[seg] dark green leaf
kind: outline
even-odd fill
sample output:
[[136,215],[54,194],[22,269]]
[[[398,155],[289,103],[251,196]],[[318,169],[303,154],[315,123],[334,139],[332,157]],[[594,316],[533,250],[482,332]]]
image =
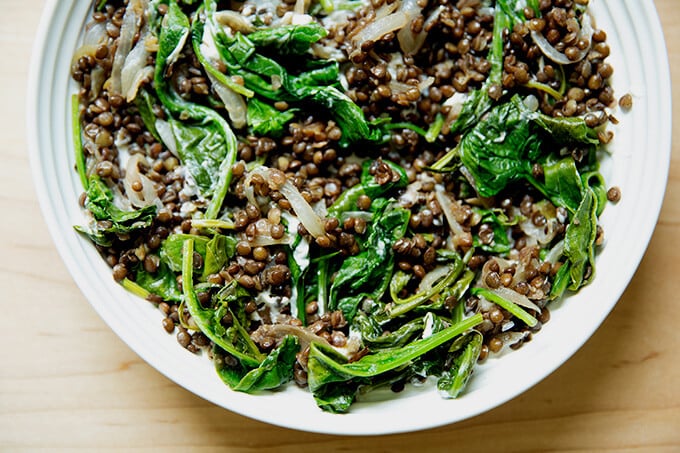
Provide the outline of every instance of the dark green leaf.
[[203,308],[196,295],[193,282],[193,262],[194,240],[190,239],[184,242],[182,268],[182,280],[184,303],[200,331],[216,344],[230,354],[237,358],[244,367],[258,367],[264,358],[235,317],[233,316],[233,326],[225,332],[224,327],[220,325],[221,316],[215,316],[220,309],[224,310],[225,305],[215,308]]
[[348,320],[352,319],[355,314],[359,304],[363,298],[368,297],[378,301],[386,289],[391,278],[394,260],[392,246],[397,239],[403,236],[409,220],[410,212],[401,208],[389,207],[386,201],[381,208],[375,199],[371,209],[376,209],[373,220],[368,227],[367,238],[362,245],[362,249],[359,254],[346,258],[336,274],[330,289],[330,309],[340,308]]
[[227,262],[228,258],[232,257],[234,254],[237,241],[234,237],[215,234],[213,238],[206,244],[206,250],[204,260],[203,276],[207,277],[220,271]]
[[[597,205],[593,191],[588,188],[582,201],[566,230],[564,254],[569,261],[569,268],[571,283],[569,287],[572,290],[577,290],[591,279],[594,274],[594,245],[596,237],[597,221]],[[584,277],[587,272],[590,276],[584,283]]]
[[[328,216],[339,218],[343,212],[353,211],[357,209],[357,200],[362,195],[366,195],[373,199],[386,197],[392,192],[401,188],[405,188],[408,183],[408,178],[404,169],[400,166],[388,160],[379,160],[377,161],[367,161],[363,163],[361,179],[360,183],[344,191],[328,209]],[[391,171],[397,173],[400,177],[398,181],[389,181],[384,184],[379,184],[375,179],[370,170],[372,166],[383,163],[390,167]]]
[[488,78],[480,88],[471,92],[468,98],[464,104],[461,112],[455,122],[451,125],[450,130],[451,134],[461,133],[466,131],[481,120],[484,114],[494,105],[494,101],[489,97],[489,89],[493,86],[500,88],[503,69],[503,49],[504,45],[503,34],[505,29],[509,28],[510,20],[503,8],[495,8],[493,36],[487,59],[491,65],[491,70]]
[[451,348],[450,352],[456,354],[452,361],[450,368],[444,372],[438,380],[437,385],[440,395],[444,395],[448,398],[457,398],[466,386],[481,352],[483,343],[483,336],[478,331],[474,330],[468,333],[454,342]]
[[110,246],[116,234],[127,234],[150,227],[155,217],[157,206],[151,205],[137,210],[127,211],[122,210],[113,204],[114,197],[112,192],[98,176],[95,174],[90,176],[85,206],[92,214],[96,222],[92,225],[90,230],[80,227],[75,229],[85,234],[96,243],[103,246]]
[[521,320],[530,327],[534,327],[538,322],[535,317],[534,317],[517,304],[502,297],[488,289],[479,287],[476,287],[471,290],[471,294],[477,296],[481,296],[491,302],[495,303],[512,314],[514,316]]
[[349,363],[340,363],[328,348],[320,344],[312,343],[308,360],[308,382],[310,390],[315,393],[319,389],[328,384],[338,382],[345,382],[355,377],[364,378],[374,377],[408,364],[414,359],[451,340],[457,336],[481,323],[483,319],[480,313],[434,334],[427,338],[415,341],[401,348],[382,350],[374,354],[367,355],[356,361]]
[[291,380],[293,376],[293,367],[296,359],[296,355],[299,350],[299,343],[296,337],[292,336],[286,336],[280,345],[267,356],[258,367],[250,371],[234,386],[234,390],[250,393],[261,390],[274,389]]
[[508,227],[516,224],[517,219],[510,221],[503,211],[498,209],[481,209],[477,208],[473,210],[479,215],[481,219],[480,223],[490,225],[494,233],[491,243],[487,244],[481,241],[478,235],[473,236],[473,243],[474,247],[491,253],[502,254],[509,252],[512,248],[508,234]]
[[238,144],[235,136],[224,118],[210,108],[189,102],[181,98],[171,87],[166,76],[169,64],[169,57],[180,50],[190,32],[189,20],[174,0],[170,4],[161,29],[154,78],[154,83],[159,100],[171,114],[182,120],[181,122],[173,118],[169,120],[178,154],[202,191],[203,195],[211,199],[205,214],[205,218],[212,219],[217,218],[229,187],[232,175],[231,169],[236,159],[238,148]]
[[461,274],[465,266],[459,257],[456,262],[448,265],[449,267],[447,274],[429,288],[425,288],[420,292],[413,295],[405,299],[401,299],[394,291],[390,291],[393,302],[386,307],[386,316],[390,319],[394,319],[407,313],[431,300],[445,291],[445,289],[453,285]]
[[188,240],[193,240],[194,244],[194,250],[199,253],[205,262],[207,244],[211,240],[204,236],[193,235],[189,234],[172,234],[165,239],[161,244],[160,253],[161,260],[166,263],[175,272],[181,272],[182,268],[183,250],[184,243]]
[[154,274],[149,273],[141,266],[137,269],[136,274],[135,283],[151,293],[158,295],[164,300],[177,302],[181,302],[181,292],[179,291],[176,279],[176,275],[167,264],[161,261],[161,263]]
[[343,382],[325,386],[314,392],[314,399],[319,408],[327,412],[334,413],[346,413],[355,399],[360,384],[355,382]]
[[579,174],[573,159],[569,157],[548,165],[543,165],[544,175],[544,183],[545,191],[548,195],[555,205],[565,207],[571,212],[575,212],[581,202],[583,195],[583,188]]
[[284,132],[286,124],[292,120],[299,109],[289,109],[285,111],[280,111],[268,104],[255,98],[251,98],[248,102],[247,107],[247,121],[252,130],[255,134],[275,137],[279,137]]
[[539,154],[540,138],[531,131],[531,125],[527,115],[523,115],[515,102],[510,102],[494,108],[487,116],[467,133],[460,142],[460,157],[462,162],[474,178],[478,193],[484,197],[494,196],[512,182],[520,180],[531,174],[532,164],[537,158]]
[[87,190],[89,185],[86,168],[86,162],[82,143],[80,113],[80,108],[78,99],[78,95],[74,94],[72,97],[72,113],[71,117],[73,128],[73,136],[76,167],[83,189]]
[[248,37],[256,47],[266,47],[276,50],[278,54],[286,55],[289,54],[302,54],[308,51],[311,45],[327,35],[327,31],[320,25],[316,23],[311,23],[304,25],[285,25],[276,27],[261,29],[249,34]]
[[380,324],[373,318],[359,311],[353,320],[354,324],[361,332],[363,344],[373,350],[380,349],[400,347],[404,346],[423,330],[424,322],[422,318],[417,318],[404,324],[398,328],[389,332],[388,334],[384,334]]

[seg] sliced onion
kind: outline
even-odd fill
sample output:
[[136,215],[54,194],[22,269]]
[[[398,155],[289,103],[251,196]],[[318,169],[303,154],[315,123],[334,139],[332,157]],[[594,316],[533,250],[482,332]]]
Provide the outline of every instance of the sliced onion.
[[[140,154],[134,154],[128,160],[126,168],[126,174],[123,182],[127,198],[129,199],[133,206],[140,208],[155,204],[160,207],[162,207],[161,201],[157,194],[156,185],[150,178],[140,172],[139,165],[149,165],[145,158]],[[135,182],[141,183],[142,187],[142,191],[135,191],[132,186]]]
[[147,61],[150,54],[145,40],[150,36],[147,25],[142,28],[139,40],[130,52],[125,60],[121,73],[121,92],[126,98],[128,102],[132,102],[136,96],[139,88],[144,81],[150,79],[153,75],[154,70],[152,66],[147,66]]
[[524,99],[524,104],[531,112],[535,112],[538,111],[539,107],[539,102],[537,98],[532,94],[531,94]]
[[260,166],[251,171],[246,178],[245,185],[250,186],[253,176],[257,174],[263,177],[271,189],[279,191],[289,202],[299,221],[312,236],[317,237],[325,236],[324,222],[305,199],[294,184],[279,170],[274,170],[264,166]]
[[557,233],[558,222],[556,218],[546,216],[546,224],[542,226],[535,225],[531,219],[526,217],[522,216],[518,209],[514,208],[515,212],[514,215],[518,216],[522,219],[518,225],[523,232],[530,238],[535,240],[539,245],[547,245],[554,239]]
[[272,75],[271,78],[271,85],[273,90],[275,91],[279,90],[282,86],[282,81],[280,76],[276,75]]
[[587,39],[589,43],[589,46],[579,52],[578,58],[571,60],[563,53],[560,52],[551,45],[541,32],[531,31],[531,37],[542,52],[546,56],[555,62],[564,65],[568,65],[576,63],[582,60],[586,57],[592,46],[592,38],[593,30],[589,13],[585,12],[582,16],[581,29],[577,40],[583,39]]
[[275,239],[270,235],[265,235],[259,234],[253,239],[247,242],[253,247],[260,246],[283,245],[287,245],[291,243],[292,239],[290,235],[284,234],[280,239]]
[[376,20],[380,19],[387,16],[395,11],[400,7],[400,3],[396,1],[392,2],[393,3],[384,2],[382,6],[376,10],[375,19]]
[[391,32],[398,30],[407,25],[408,21],[407,15],[402,11],[398,11],[394,13],[373,21],[358,32],[352,39],[354,50],[350,53],[350,58],[360,53],[362,44],[370,41],[374,42]]
[[163,120],[157,119],[155,125],[157,131],[163,143],[168,149],[175,157],[179,157],[178,153],[178,149],[176,141],[174,134],[172,130],[172,126],[168,122]]
[[294,13],[297,15],[304,15],[306,12],[309,5],[309,1],[307,0],[296,0],[294,7]]
[[105,43],[109,39],[106,30],[106,22],[98,22],[94,21],[87,26],[83,40],[83,45],[91,45],[98,46]]
[[503,345],[501,349],[495,353],[491,352],[494,358],[500,357],[506,353],[511,350],[511,346],[521,341],[528,335],[524,332],[516,331],[506,331],[498,334],[497,337],[502,341]]
[[111,81],[110,89],[112,93],[122,95],[122,70],[129,53],[132,49],[134,38],[138,31],[142,21],[142,17],[147,5],[147,0],[131,0],[126,9],[120,30],[120,36],[118,40],[111,71]]
[[105,82],[106,76],[106,71],[101,66],[97,65],[91,72],[91,86],[89,98],[90,101],[94,101],[99,95]]
[[565,243],[564,240],[560,240],[546,255],[544,261],[549,263],[554,264],[561,258],[564,252]]
[[450,195],[446,193],[444,187],[438,184],[435,188],[435,196],[446,218],[453,235],[452,240],[455,247],[459,246],[464,238],[469,237],[471,233],[464,231],[462,225],[457,220],[456,212],[460,210],[461,208],[457,201],[453,200]]
[[519,306],[533,310],[540,314],[541,308],[539,307],[526,297],[511,289],[503,286],[499,287],[494,289],[489,288],[489,290],[504,299],[514,303]]
[[89,56],[94,57],[98,46],[93,44],[84,44],[75,51],[72,60],[72,65],[76,65],[79,59],[85,56]]
[[[405,55],[412,55],[417,52],[424,41],[426,34],[422,33],[415,34],[411,31],[411,27],[403,26],[397,35],[397,38],[401,49]],[[411,23],[415,18],[421,14],[422,9],[418,4],[416,0],[403,0],[400,9],[406,16],[407,23]]]
[[416,293],[426,292],[432,289],[441,279],[446,277],[451,271],[450,267],[445,265],[441,265],[426,274],[421,281],[417,289]]
[[214,18],[217,23],[221,25],[227,26],[236,32],[240,32],[245,34],[252,33],[256,28],[249,22],[238,12],[230,10],[225,10],[223,11],[219,11],[214,14]]
[[245,127],[247,122],[247,107],[244,98],[227,86],[222,83],[209,72],[206,72],[212,84],[213,89],[223,103],[225,108],[234,127],[238,129]]
[[[410,27],[405,27],[401,29],[397,35],[401,50],[407,55],[414,55],[421,49],[428,35],[427,31],[438,19],[444,9],[444,5],[440,5],[433,11],[430,14],[424,22],[421,31],[415,35],[412,31]],[[421,13],[422,9],[418,7],[416,2],[408,2],[411,3],[415,3],[415,8],[411,7],[406,11],[409,16],[409,22],[415,19]]]

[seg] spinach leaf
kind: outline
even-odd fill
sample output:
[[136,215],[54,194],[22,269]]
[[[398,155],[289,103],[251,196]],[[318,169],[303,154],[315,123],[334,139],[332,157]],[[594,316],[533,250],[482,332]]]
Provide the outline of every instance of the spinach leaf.
[[451,285],[446,287],[434,298],[430,299],[430,303],[417,306],[413,309],[414,313],[426,313],[443,309],[451,302],[446,302],[452,299],[457,302],[452,311],[452,319],[459,321],[462,319],[460,308],[464,306],[459,301],[467,291],[475,277],[475,273],[469,270],[465,270],[461,276]]
[[403,315],[439,295],[447,288],[453,286],[462,272],[465,266],[462,260],[458,257],[457,261],[448,265],[448,272],[437,282],[430,287],[423,290],[405,299],[401,299],[397,295],[398,292],[394,286],[391,287],[391,295],[393,302],[387,305],[385,315],[389,319],[393,319]]
[[126,234],[147,228],[152,224],[156,213],[156,205],[150,205],[137,210],[125,211],[115,206],[113,202],[114,197],[111,191],[97,175],[93,174],[89,179],[85,208],[91,212],[96,222],[88,229],[78,226],[74,228],[89,237],[97,244],[103,246],[111,246],[116,234]]
[[490,244],[483,243],[477,234],[473,238],[473,243],[474,247],[491,253],[502,254],[509,252],[512,248],[508,234],[508,228],[517,223],[517,219],[511,221],[501,209],[488,209],[472,208],[476,213],[480,215],[481,223],[490,225],[493,231],[493,238]]
[[375,318],[367,315],[360,310],[356,315],[353,321],[353,326],[361,332],[363,344],[373,350],[380,349],[400,347],[404,346],[423,330],[425,324],[423,318],[417,318],[406,323],[395,330],[391,331],[386,335],[380,325]]
[[410,211],[400,208],[389,206],[388,200],[381,199],[373,201],[374,221],[368,226],[366,239],[361,246],[362,250],[359,254],[346,258],[336,274],[330,289],[329,309],[341,309],[347,320],[351,320],[356,313],[359,303],[367,297],[379,300],[389,284],[394,264],[394,256],[392,250],[392,246],[397,239],[403,236],[407,228],[410,215]]
[[356,382],[343,382],[325,386],[317,390],[313,395],[316,403],[319,408],[327,412],[334,413],[346,413],[356,398],[360,384]]
[[[249,295],[235,282],[228,288],[232,290],[231,297],[225,297],[220,305],[214,308],[203,308],[196,295],[193,282],[193,263],[194,239],[189,239],[183,243],[182,282],[184,301],[189,312],[200,331],[221,348],[238,359],[243,367],[258,367],[264,358],[228,306],[228,302],[234,302]],[[228,313],[232,313],[233,326],[226,330],[221,323],[222,317]]]
[[263,135],[275,137],[279,137],[284,131],[285,125],[293,119],[299,110],[294,108],[284,111],[280,111],[268,104],[255,98],[248,100],[247,109],[247,121],[253,132],[258,135]]
[[570,283],[570,262],[567,260],[559,269],[553,280],[550,296],[552,300],[559,298],[566,292]]
[[512,314],[514,316],[521,320],[530,327],[534,327],[538,323],[537,319],[524,310],[523,308],[511,301],[507,300],[486,288],[476,287],[470,291],[472,295],[483,297],[489,301],[495,303]]
[[207,107],[189,102],[180,97],[178,93],[171,88],[165,75],[173,56],[180,51],[190,32],[189,19],[182,11],[175,0],[171,0],[161,29],[154,76],[154,82],[159,100],[169,112],[183,120],[181,122],[173,119],[169,121],[175,141],[174,145],[184,164],[210,202],[205,214],[205,218],[212,219],[217,218],[230,184],[232,175],[231,169],[236,159],[238,146],[236,138],[225,119],[213,110]]
[[[590,132],[584,132],[584,128],[589,129],[582,118],[572,118],[568,121],[559,122],[559,127],[554,128],[556,136],[550,136],[545,133],[554,129],[543,127],[547,124],[557,124],[544,114],[529,111],[520,98],[516,96],[509,102],[498,106],[491,110],[485,118],[476,125],[463,137],[457,150],[462,162],[473,177],[478,193],[485,197],[493,196],[515,181],[526,180],[532,184],[555,204],[566,208],[573,212],[581,201],[582,187],[575,164],[569,162],[570,157],[554,163],[549,146],[543,146],[549,141],[566,140],[560,144],[579,143],[587,146],[591,144]],[[544,162],[546,171],[544,184],[532,176],[533,165],[538,162]]]
[[[596,237],[597,221],[597,204],[593,190],[589,188],[585,190],[585,195],[572,220],[567,227],[565,234],[565,239],[564,254],[568,260],[569,264],[569,274],[571,283],[568,287],[572,290],[576,290],[588,282],[594,275],[594,246]],[[586,273],[590,274],[588,280],[584,282],[584,277]],[[590,271],[586,268],[590,266]]]
[[484,197],[490,197],[495,195],[511,183],[524,179],[527,175],[531,175],[532,163],[536,161],[540,154],[540,138],[531,131],[531,125],[528,118],[517,106],[515,102],[509,102],[496,107],[490,111],[487,116],[470,130],[462,139],[459,146],[461,162],[473,176],[478,193]]
[[292,379],[293,375],[293,367],[296,359],[296,355],[300,347],[297,338],[293,336],[286,336],[280,345],[274,350],[262,361],[258,367],[245,374],[233,388],[234,390],[249,393],[261,390],[274,389],[279,387]]
[[[249,98],[255,94],[252,91],[237,83],[216,68],[206,57],[202,52],[201,45],[204,39],[205,27],[206,24],[200,20],[194,20],[192,26],[191,33],[193,49],[197,58],[207,73],[220,83],[237,93]],[[214,36],[210,35],[207,37],[214,42]],[[203,7],[199,9],[199,13],[206,9]],[[208,14],[214,14],[214,11],[208,11]]]
[[[532,121],[549,134],[553,141],[561,145],[570,144],[582,144],[599,145],[598,133],[596,129],[587,126],[583,118],[577,117],[554,117],[538,113],[528,113],[528,107],[525,111],[531,116]],[[524,104],[519,105],[524,107]]]
[[204,236],[193,235],[189,234],[172,234],[165,239],[161,244],[160,253],[161,260],[167,264],[173,272],[182,272],[183,249],[184,243],[189,240],[193,240],[194,244],[194,250],[199,253],[205,262],[207,245],[210,239]]
[[219,272],[226,263],[230,257],[234,256],[237,240],[235,237],[215,234],[211,240],[206,244],[206,250],[204,260],[203,273],[203,277],[206,278],[210,275]]
[[509,27],[512,27],[518,23],[524,22],[525,20],[523,9],[526,3],[521,1],[515,0],[497,0],[496,3],[497,7],[500,8],[509,20]]
[[544,177],[544,182],[543,186],[545,192],[554,204],[567,208],[571,212],[575,212],[581,202],[583,195],[583,187],[579,173],[574,160],[569,157],[550,164],[543,165]]
[[400,348],[381,350],[374,354],[367,355],[354,362],[348,363],[342,363],[332,349],[321,344],[311,343],[308,361],[308,384],[310,389],[315,395],[319,394],[324,395],[329,386],[333,387],[340,383],[344,383],[357,378],[372,378],[407,365],[415,359],[445,343],[481,323],[483,319],[481,314],[477,314],[459,323],[451,326],[424,339],[418,340]]
[[301,25],[285,25],[276,27],[260,29],[247,35],[251,42],[257,47],[266,47],[276,51],[277,54],[286,55],[292,54],[299,55],[308,51],[311,45],[327,35],[327,31],[320,25],[316,23]]
[[295,305],[297,312],[297,318],[306,326],[306,317],[305,312],[307,292],[314,293],[313,289],[306,285],[305,278],[310,268],[309,251],[309,242],[300,236],[297,236],[287,255],[288,266],[291,272],[291,279],[293,292],[291,299]]
[[153,108],[155,101],[154,97],[145,89],[140,89],[137,96],[135,97],[134,101],[139,111],[141,117],[146,128],[153,136],[157,141],[162,142],[162,140],[156,128],[156,122],[157,118],[153,110]]
[[[382,142],[385,134],[380,128],[373,127],[366,120],[360,107],[356,104],[339,89],[339,82],[337,78],[330,84],[326,77],[328,69],[323,69],[321,79],[315,75],[292,75],[278,62],[259,53],[257,43],[239,33],[232,37],[223,32],[218,32],[216,36],[217,48],[229,72],[243,77],[246,87],[265,98],[276,101],[303,101],[310,102],[325,108],[335,120],[342,132],[341,145],[345,146],[358,141]],[[304,41],[298,40],[295,46],[295,51],[300,51],[304,46]],[[261,32],[275,35],[276,31]],[[273,80],[277,81],[275,89]],[[319,85],[319,81],[325,84]]]
[[444,371],[437,382],[437,387],[441,396],[448,398],[457,398],[466,386],[481,352],[483,343],[483,337],[481,333],[475,330],[472,330],[455,341],[450,349],[450,353],[458,353],[451,361],[451,365],[449,369]]
[[[408,178],[404,169],[400,166],[388,160],[378,160],[376,161],[365,161],[362,166],[362,173],[360,183],[342,192],[335,202],[328,208],[327,215],[338,218],[345,212],[352,211],[357,209],[357,200],[362,195],[366,195],[373,199],[386,197],[391,191],[407,187],[408,182]],[[371,173],[371,166],[383,163],[389,167],[391,171],[400,176],[396,182],[391,180],[384,184],[379,184]]]
[[176,280],[176,275],[168,265],[162,261],[155,274],[151,274],[144,270],[143,266],[139,266],[136,272],[135,282],[140,286],[149,292],[160,296],[163,300],[168,301],[180,302],[182,298]]

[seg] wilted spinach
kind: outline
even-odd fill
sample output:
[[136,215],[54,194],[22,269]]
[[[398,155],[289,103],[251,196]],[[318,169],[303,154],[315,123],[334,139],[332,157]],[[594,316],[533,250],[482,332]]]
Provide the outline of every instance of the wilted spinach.
[[[182,282],[184,303],[200,331],[204,334],[218,346],[236,358],[244,368],[258,367],[264,358],[257,347],[250,338],[247,332],[230,306],[231,304],[242,306],[245,300],[250,299],[250,295],[234,281],[224,288],[216,306],[208,308],[204,308],[199,301],[194,290],[193,277],[193,265],[194,239],[188,239],[183,243]],[[228,314],[232,314],[232,326],[227,328],[222,325],[222,318]]]
[[234,390],[248,393],[277,388],[291,380],[293,375],[293,368],[299,348],[299,342],[295,336],[286,336],[279,346],[267,355],[257,368],[248,369],[239,364],[228,365],[223,358],[215,362],[218,375]]
[[76,225],[76,230],[86,235],[97,244],[103,246],[111,246],[117,234],[129,234],[142,229],[148,228],[152,223],[156,214],[156,205],[150,205],[136,210],[126,211],[115,206],[113,193],[97,175],[93,174],[89,178],[89,182],[86,194],[85,208],[92,213],[95,221],[89,229]]
[[440,395],[450,398],[457,398],[465,388],[481,352],[483,343],[483,336],[479,331],[473,330],[455,340],[449,350],[450,357],[446,361],[450,363],[450,367],[444,371],[438,380],[437,385]]
[[165,262],[161,262],[156,272],[152,274],[144,270],[143,266],[138,266],[135,276],[135,282],[140,286],[149,292],[159,296],[166,301],[180,302],[182,298],[177,284],[176,275]]
[[410,212],[402,208],[394,207],[386,199],[379,199],[373,201],[372,210],[375,218],[368,226],[366,239],[361,243],[361,253],[346,258],[337,272],[330,287],[329,306],[330,310],[341,309],[347,319],[351,320],[355,314],[360,302],[366,297],[379,300],[389,284],[394,264],[394,258],[392,246],[397,239],[403,236],[406,230],[410,216]]
[[[483,319],[481,314],[477,314],[455,325],[449,327],[426,338],[414,341],[400,348],[384,349],[350,363],[343,363],[334,350],[321,344],[312,343],[308,360],[308,386],[315,396],[319,394],[322,401],[327,401],[329,391],[340,383],[348,383],[353,380],[362,381],[362,379],[375,377],[407,365],[412,361],[481,323]],[[351,396],[342,391],[342,400],[346,400]]]
[[218,216],[231,181],[231,169],[236,159],[238,147],[236,138],[225,119],[212,109],[186,101],[170,87],[166,74],[172,57],[180,52],[190,32],[189,20],[174,0],[171,0],[160,31],[159,46],[156,58],[154,81],[157,96],[167,110],[182,121],[172,118],[168,121],[175,141],[174,145],[183,163],[205,196],[211,200],[205,214],[205,218],[212,219]]
[[[564,256],[568,259],[570,282],[569,289],[576,290],[592,279],[594,275],[594,253],[595,241],[597,233],[597,204],[594,193],[591,189],[587,189],[584,197],[565,233],[565,239]],[[588,278],[584,281],[586,274],[589,274]]]
[[299,110],[294,108],[283,111],[278,110],[272,106],[256,98],[252,98],[248,101],[247,108],[247,116],[248,126],[250,126],[255,134],[276,137],[280,136],[284,132],[286,124],[291,121]]

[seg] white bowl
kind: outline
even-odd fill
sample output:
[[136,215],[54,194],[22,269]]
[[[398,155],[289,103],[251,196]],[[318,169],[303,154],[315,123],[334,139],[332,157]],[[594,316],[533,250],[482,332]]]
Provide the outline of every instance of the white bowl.
[[39,30],[33,57],[28,94],[28,129],[33,176],[44,215],[57,248],[75,281],[97,312],[124,341],[148,363],[180,385],[211,402],[243,415],[281,426],[308,431],[338,434],[382,434],[418,430],[456,422],[494,408],[525,391],[547,376],[577,351],[598,327],[615,305],[636,270],[654,230],[666,186],[671,146],[671,93],[668,63],[661,27],[652,0],[593,0],[592,8],[599,27],[607,31],[611,52],[610,62],[615,69],[613,84],[618,96],[630,92],[635,100],[632,112],[615,114],[620,121],[609,158],[603,163],[603,172],[609,185],[618,185],[624,197],[617,205],[609,205],[601,219],[607,242],[597,259],[597,277],[591,285],[559,304],[550,321],[534,339],[517,351],[479,366],[465,394],[457,400],[442,400],[432,387],[410,388],[380,401],[360,401],[353,406],[349,414],[335,415],[319,411],[310,393],[291,385],[282,391],[255,395],[233,392],[221,382],[207,358],[191,354],[179,346],[175,338],[161,329],[161,313],[151,305],[130,294],[114,282],[109,268],[90,243],[74,232],[73,225],[82,223],[83,217],[78,204],[81,187],[75,171],[71,133],[70,96],[77,90],[70,76],[70,63],[90,7],[90,1],[50,0],[47,5]]

